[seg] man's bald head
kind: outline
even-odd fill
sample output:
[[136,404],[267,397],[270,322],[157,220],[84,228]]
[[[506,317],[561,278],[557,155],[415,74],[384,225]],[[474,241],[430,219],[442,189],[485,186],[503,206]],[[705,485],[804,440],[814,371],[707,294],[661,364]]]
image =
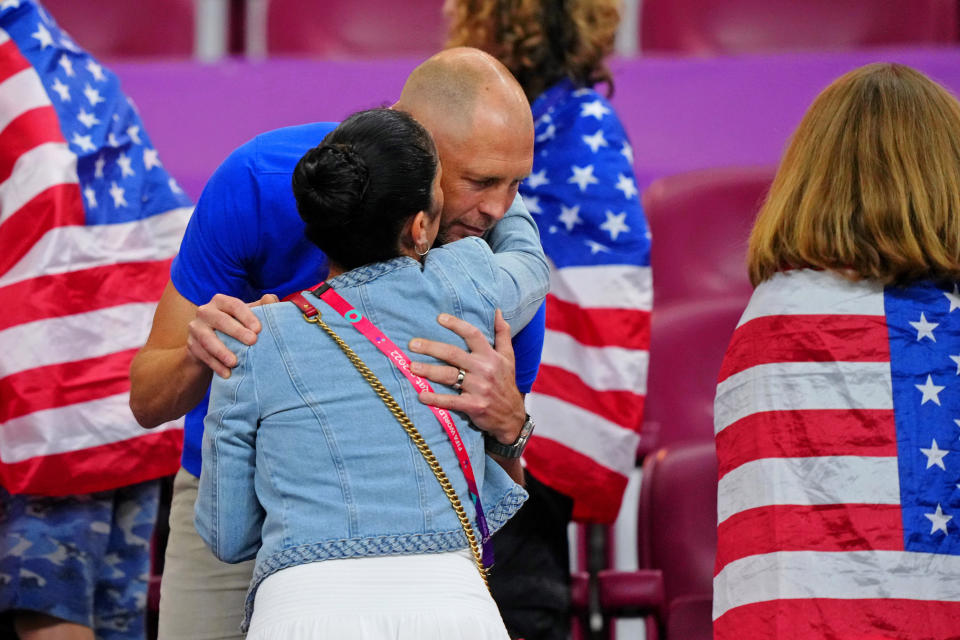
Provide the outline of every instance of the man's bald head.
[[419,65],[410,75],[394,108],[407,112],[424,125],[434,138],[443,168],[441,183],[444,196],[444,206],[441,221],[441,239],[450,241],[469,235],[482,235],[502,217],[515,197],[519,183],[530,172],[533,155],[534,127],[529,104],[522,89],[506,67],[490,55],[477,49],[459,47],[440,52]]
[[395,108],[408,112],[428,128],[435,136],[464,134],[478,115],[492,114],[517,135],[524,135],[528,125],[531,136],[533,128],[529,105],[522,89],[508,69],[495,58],[476,48],[458,47],[441,51],[418,66],[408,77]]

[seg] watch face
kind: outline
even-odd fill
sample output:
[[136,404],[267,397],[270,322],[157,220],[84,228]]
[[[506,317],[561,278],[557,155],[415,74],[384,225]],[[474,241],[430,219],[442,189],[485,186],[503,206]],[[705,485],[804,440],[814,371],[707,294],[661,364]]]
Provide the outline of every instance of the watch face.
[[487,437],[485,444],[487,451],[508,458],[519,458],[521,455],[534,428],[535,424],[531,417],[528,414],[514,443],[507,445],[501,443],[492,438]]
[[533,430],[535,425],[533,419],[528,415],[524,424],[521,429],[520,438],[528,437]]

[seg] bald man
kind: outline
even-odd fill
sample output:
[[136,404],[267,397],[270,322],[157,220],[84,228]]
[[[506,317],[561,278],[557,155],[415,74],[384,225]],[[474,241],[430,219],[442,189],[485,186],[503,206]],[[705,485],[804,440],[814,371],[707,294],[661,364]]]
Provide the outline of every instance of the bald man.
[[[299,158],[335,127],[335,123],[317,123],[267,132],[234,151],[209,180],[190,222],[148,338],[131,365],[131,409],[147,429],[186,414],[183,462],[175,480],[160,606],[160,640],[242,638],[239,629],[246,591],[252,574],[252,562],[229,566],[215,559],[193,527],[207,391],[213,372],[227,378],[237,359],[214,334],[216,329],[251,345],[261,327],[248,308],[312,286],[326,277],[326,258],[305,237],[290,186],[292,170]],[[411,74],[395,107],[409,112],[433,134],[441,158],[444,199],[440,237],[447,242],[471,235],[482,236],[512,207],[523,207],[516,190],[532,166],[533,122],[527,99],[510,73],[497,60],[477,50],[461,48],[444,51],[421,64]],[[475,425],[491,434],[507,451],[532,424],[526,416],[520,391],[528,391],[538,368],[543,336],[543,311],[510,343],[508,326],[498,321],[496,350],[485,341],[479,331],[455,317],[441,316],[441,323],[463,339],[464,348],[422,340],[411,341],[410,349],[449,362],[452,366],[414,364],[414,371],[439,383],[453,384],[464,370],[461,395],[422,394],[421,401],[468,414]],[[523,476],[515,450],[498,460],[517,479]]]

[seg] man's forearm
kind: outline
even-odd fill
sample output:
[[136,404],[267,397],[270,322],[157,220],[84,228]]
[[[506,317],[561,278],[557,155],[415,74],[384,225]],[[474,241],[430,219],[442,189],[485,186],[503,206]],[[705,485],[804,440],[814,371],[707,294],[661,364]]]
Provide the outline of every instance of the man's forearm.
[[202,400],[211,381],[212,372],[208,367],[191,356],[185,347],[141,350],[135,357],[131,365],[130,374],[131,385],[130,406],[135,417],[142,427],[151,428],[183,416]]

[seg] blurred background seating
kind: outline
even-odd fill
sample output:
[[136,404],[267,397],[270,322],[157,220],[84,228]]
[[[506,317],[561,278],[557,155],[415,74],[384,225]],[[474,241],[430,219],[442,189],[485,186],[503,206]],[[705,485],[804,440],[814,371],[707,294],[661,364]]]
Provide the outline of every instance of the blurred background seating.
[[[213,60],[227,55],[362,58],[406,56],[423,57],[441,47],[445,38],[441,0],[172,0],[97,0],[95,4],[78,0],[47,0],[44,4],[62,26],[95,55],[106,58],[185,57]],[[960,8],[956,0],[803,0],[624,0],[617,50],[623,55],[723,55],[780,52],[846,50],[859,48],[907,45],[953,45],[960,39]]]
[[657,179],[644,191],[642,199],[649,226],[656,242],[652,255],[652,268],[656,276],[654,284],[656,306],[715,298],[733,298],[745,303],[752,291],[745,269],[744,259],[748,236],[755,217],[773,179],[775,166],[758,167],[726,167],[686,172]]
[[[266,15],[266,50],[266,55],[303,55],[340,58],[347,57],[383,57],[412,55],[425,58],[442,47],[445,37],[444,23],[441,12],[442,0],[325,0],[321,3],[311,0],[269,0]],[[251,24],[250,37],[264,27]],[[252,39],[247,42],[252,48],[256,41]]]
[[640,451],[641,456],[653,449],[677,443],[714,441],[713,404],[719,370],[727,344],[748,301],[741,297],[695,299],[654,309],[651,326],[650,368],[643,427],[645,451]]
[[[188,58],[196,54],[195,47],[200,32],[196,24],[200,15],[207,16],[210,8],[219,5],[226,8],[226,0],[157,0],[97,0],[96,4],[75,0],[41,0],[43,5],[61,27],[71,34],[75,41],[98,57],[109,60],[124,57],[140,58],[146,57]],[[226,14],[210,16],[213,20],[220,22],[219,29],[224,29]]]
[[641,0],[640,45],[644,53],[660,53],[714,55],[783,51],[848,49],[903,44],[948,44],[958,41],[958,8],[955,0],[912,0],[908,2],[893,0],[769,0]]
[[712,579],[716,551],[717,469],[716,451],[712,440],[672,445],[647,456],[643,464],[643,478],[637,511],[638,532],[637,537],[639,568],[633,571],[602,570],[598,576],[600,606],[605,615],[615,617],[643,617],[646,640],[712,640]]
[[717,375],[727,343],[752,291],[744,266],[748,234],[774,174],[774,167],[728,167],[681,173],[656,180],[643,193],[644,208],[654,241],[651,262],[654,275],[654,310],[652,314],[650,364],[640,455],[675,442],[713,441],[713,404]]

